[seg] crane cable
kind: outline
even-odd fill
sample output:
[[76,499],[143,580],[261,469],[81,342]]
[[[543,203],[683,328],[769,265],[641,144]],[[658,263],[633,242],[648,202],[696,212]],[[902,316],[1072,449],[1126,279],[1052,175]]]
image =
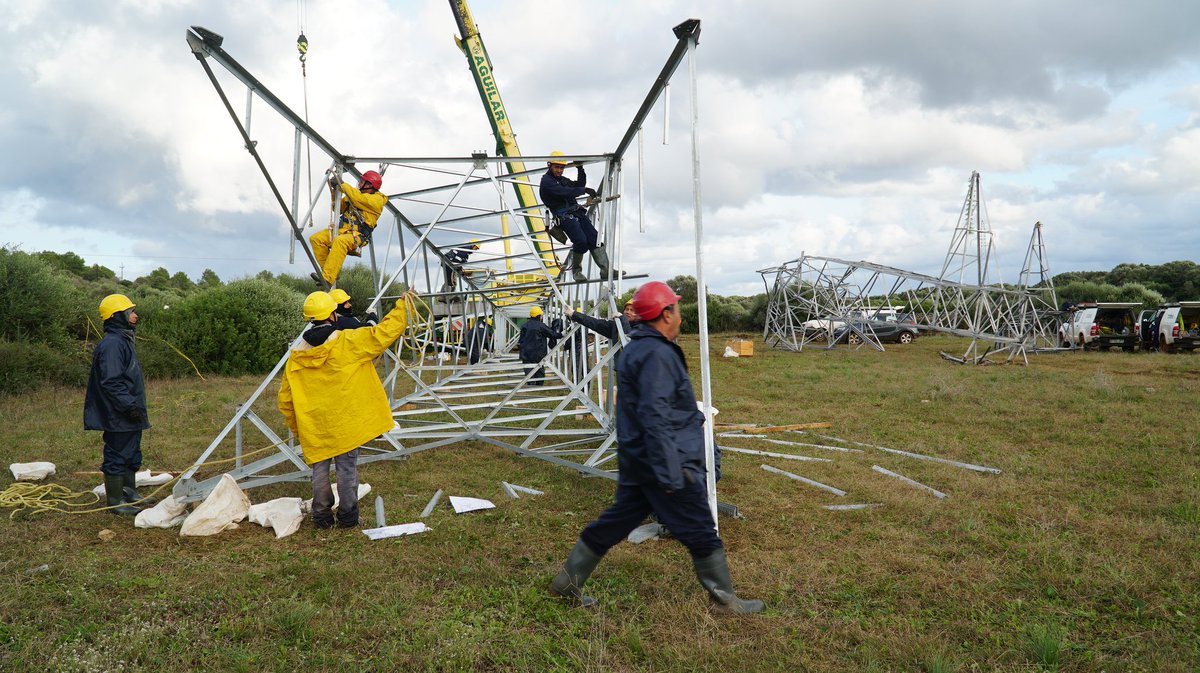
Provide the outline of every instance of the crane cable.
[[[306,126],[308,123],[308,108],[306,62],[309,44],[305,33],[307,17],[307,8],[305,0],[297,0],[297,25],[298,35],[296,45],[299,53],[298,57],[301,69],[304,106],[304,119]],[[311,176],[311,141],[306,136],[306,176],[308,176],[308,201],[311,205],[313,199],[313,190]]]

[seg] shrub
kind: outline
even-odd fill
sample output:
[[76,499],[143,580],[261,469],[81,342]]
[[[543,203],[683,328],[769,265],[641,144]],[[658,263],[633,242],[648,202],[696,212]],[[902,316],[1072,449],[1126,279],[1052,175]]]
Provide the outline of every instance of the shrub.
[[85,301],[83,294],[68,277],[43,258],[0,246],[0,339],[11,341],[24,341],[51,344],[64,344],[68,340],[69,326],[77,315],[78,309]]
[[[301,310],[304,296],[275,282],[255,278],[235,281],[220,287],[204,289],[183,299],[179,304],[155,313],[153,321],[148,319],[140,332],[149,341],[164,340],[190,357],[201,371],[226,375],[259,374],[268,372],[284,354],[288,346],[301,331],[304,321]],[[178,355],[169,355],[154,344],[155,354],[147,353],[151,360],[163,365],[162,373],[168,374],[176,371],[175,366],[165,364]]]
[[58,384],[83,387],[86,383],[90,366],[90,350],[85,351],[78,343],[55,346],[40,343],[0,341],[0,396],[20,394],[25,394],[44,384]]

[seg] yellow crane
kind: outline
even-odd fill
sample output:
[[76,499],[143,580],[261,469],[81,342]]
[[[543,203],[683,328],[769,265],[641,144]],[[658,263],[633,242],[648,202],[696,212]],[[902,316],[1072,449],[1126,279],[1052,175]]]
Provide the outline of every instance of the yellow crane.
[[[502,101],[495,79],[492,64],[466,1],[462,0],[449,0],[460,34],[455,39],[456,44],[466,57],[497,143],[497,156],[517,157],[521,155],[509,117]],[[543,217],[526,214],[524,219],[531,238],[546,267],[552,276],[558,276],[559,268]],[[526,179],[518,179],[513,185],[518,203],[528,214],[538,207],[538,199],[533,187]],[[510,173],[519,174],[527,170],[523,162],[519,161],[506,162]],[[507,253],[509,244],[506,238],[505,243]],[[505,236],[508,228],[505,222]]]

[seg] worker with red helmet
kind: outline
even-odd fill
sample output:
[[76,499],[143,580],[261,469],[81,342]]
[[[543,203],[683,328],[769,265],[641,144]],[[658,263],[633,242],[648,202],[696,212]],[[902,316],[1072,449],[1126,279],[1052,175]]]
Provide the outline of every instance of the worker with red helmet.
[[641,286],[632,298],[633,309],[641,322],[633,327],[617,365],[617,422],[619,475],[614,503],[598,519],[585,527],[558,575],[554,579],[549,590],[579,606],[592,607],[596,601],[582,593],[582,587],[602,557],[652,513],[690,551],[696,576],[709,595],[714,612],[743,615],[763,611],[762,601],[740,599],[733,590],[723,545],[717,533],[707,497],[703,416],[698,410],[682,350],[675,343],[681,324],[679,297],[667,284],[655,281]]
[[330,188],[341,191],[339,230],[332,242],[330,229],[323,229],[309,238],[314,256],[322,269],[321,276],[314,272],[310,275],[317,283],[331,285],[335,283],[347,255],[367,244],[387,201],[387,196],[378,192],[382,185],[382,177],[377,171],[366,171],[356,188],[349,183],[341,181],[337,175],[331,175],[329,180]]

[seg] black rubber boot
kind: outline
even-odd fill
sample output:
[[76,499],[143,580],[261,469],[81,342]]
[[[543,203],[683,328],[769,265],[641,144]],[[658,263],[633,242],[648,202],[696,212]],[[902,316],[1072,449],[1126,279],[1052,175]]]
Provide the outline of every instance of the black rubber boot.
[[127,472],[122,475],[122,494],[125,502],[139,508],[143,509],[153,507],[157,501],[142,497],[140,493],[136,490],[136,472]]
[[[591,249],[591,254],[592,258],[599,270],[602,280],[608,280],[610,276],[610,262],[606,252],[602,246]],[[623,273],[615,269],[611,269],[611,275],[613,279],[625,277]]]
[[736,596],[733,589],[724,549],[718,549],[705,558],[692,557],[697,578],[711,597],[713,611],[722,614],[753,614],[761,612],[765,606],[761,600],[744,600]]
[[568,265],[571,271],[574,281],[582,283],[589,281],[583,269],[584,257],[584,253],[572,251],[569,258]]
[[106,503],[112,513],[127,516],[135,516],[139,513],[138,509],[125,504],[123,493],[123,475],[118,474],[116,475],[105,474],[104,479],[105,483]]
[[552,582],[549,589],[552,594],[566,598],[572,605],[589,608],[593,607],[597,604],[594,598],[582,594],[582,587],[589,577],[602,557],[592,552],[582,540],[578,540],[565,562],[562,569]]

